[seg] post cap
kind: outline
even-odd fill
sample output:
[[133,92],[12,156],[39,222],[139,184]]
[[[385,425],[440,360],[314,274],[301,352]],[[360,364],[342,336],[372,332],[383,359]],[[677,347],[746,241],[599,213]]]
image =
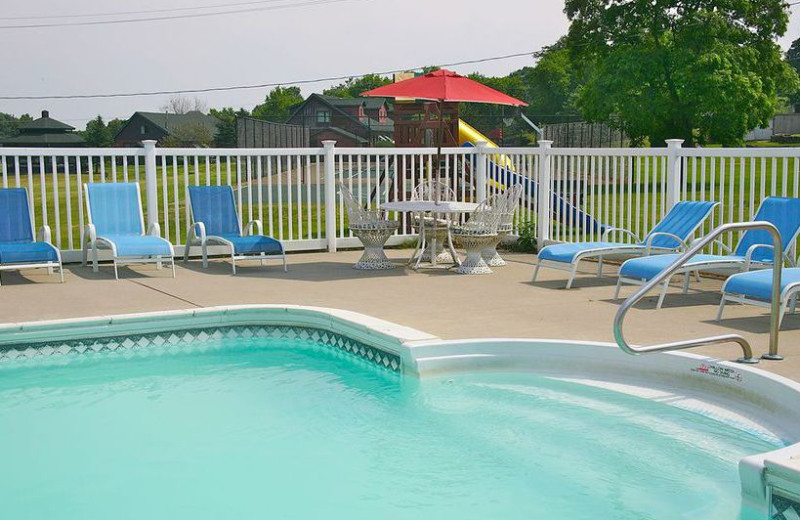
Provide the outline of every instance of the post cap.
[[328,148],[329,147],[333,147],[336,143],[338,141],[334,140],[324,140],[320,142],[323,146],[324,147]]
[[538,143],[540,148],[549,148],[552,146],[553,142],[552,140],[539,140]]
[[676,148],[681,147],[685,140],[681,139],[668,139],[664,141],[666,142],[668,147],[671,148]]

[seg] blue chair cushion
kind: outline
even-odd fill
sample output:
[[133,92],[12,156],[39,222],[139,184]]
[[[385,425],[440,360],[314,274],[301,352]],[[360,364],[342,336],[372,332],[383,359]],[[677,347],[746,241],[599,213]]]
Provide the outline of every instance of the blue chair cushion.
[[222,235],[219,237],[232,242],[234,249],[234,254],[238,255],[247,254],[272,253],[279,254],[283,252],[283,247],[279,241],[269,237],[261,235],[250,235],[246,236],[232,235]]
[[[765,269],[761,270],[736,274],[730,277],[723,286],[723,292],[733,294],[743,295],[748,297],[767,301],[771,301],[771,294],[773,269]],[[793,284],[800,284],[800,268],[786,268],[782,270],[781,283],[781,291]]]
[[[623,263],[620,269],[619,275],[624,277],[638,279],[649,280],[653,278],[675,261],[681,255],[675,254],[664,254],[631,259]],[[684,267],[698,266],[706,263],[725,262],[745,262],[745,257],[733,255],[714,255],[700,254],[693,257]]]
[[578,254],[588,250],[597,249],[628,247],[637,247],[637,244],[626,244],[610,242],[581,242],[577,243],[569,243],[549,245],[543,248],[538,255],[539,260],[545,260],[564,263],[572,263],[574,259]]
[[18,242],[16,243],[0,243],[0,264],[42,263],[49,262],[58,262],[58,256],[55,247],[45,242]]
[[114,243],[117,257],[133,257],[156,256],[171,256],[172,252],[169,242],[159,237],[147,235],[141,235],[123,234],[121,235],[113,234],[97,237]]

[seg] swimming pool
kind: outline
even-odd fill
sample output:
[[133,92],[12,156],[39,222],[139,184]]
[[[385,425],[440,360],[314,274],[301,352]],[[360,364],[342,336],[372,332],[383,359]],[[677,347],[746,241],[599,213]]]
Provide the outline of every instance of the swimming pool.
[[[745,457],[779,448],[793,441],[778,428],[745,419],[747,414],[706,413],[713,409],[650,389],[646,392],[578,377],[563,367],[538,373],[502,370],[489,364],[487,370],[446,370],[440,365],[428,378],[403,375],[399,363],[407,354],[379,348],[328,330],[294,324],[290,326],[232,325],[33,343],[24,349],[4,347],[0,372],[0,466],[9,477],[0,488],[0,503],[7,518],[366,518],[487,518],[744,519],[763,518],[759,512],[741,508],[738,462]],[[456,348],[451,342],[434,349],[431,338],[417,337],[419,357]],[[73,336],[88,332],[97,337],[100,321],[88,327],[60,327]],[[365,332],[351,323],[352,337]]]

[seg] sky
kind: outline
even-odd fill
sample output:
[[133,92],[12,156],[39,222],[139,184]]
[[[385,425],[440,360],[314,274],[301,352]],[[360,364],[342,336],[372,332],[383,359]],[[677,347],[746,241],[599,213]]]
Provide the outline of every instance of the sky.
[[[64,0],[5,1],[0,16],[0,47],[3,51],[0,96],[43,96],[175,90],[286,82],[446,64],[535,51],[556,41],[569,28],[561,0],[242,0]],[[100,113],[105,119],[129,117],[135,111],[159,111],[170,96],[157,96],[104,99],[38,100],[0,100],[0,112],[37,115],[46,108],[53,117],[79,128]],[[251,108],[263,100],[270,88],[196,94],[209,107]],[[529,55],[510,59],[447,67],[462,73],[480,72],[487,75],[503,75],[535,62]],[[153,20],[134,23],[8,29],[10,25],[41,25],[113,20],[123,18],[167,18],[187,15],[191,18]],[[785,50],[800,33],[800,5],[794,6],[787,35],[778,42]],[[338,81],[302,85],[303,95],[320,91]],[[81,15],[122,12],[132,14],[86,18]],[[211,16],[224,10],[242,12]],[[196,8],[225,5],[211,10]]]

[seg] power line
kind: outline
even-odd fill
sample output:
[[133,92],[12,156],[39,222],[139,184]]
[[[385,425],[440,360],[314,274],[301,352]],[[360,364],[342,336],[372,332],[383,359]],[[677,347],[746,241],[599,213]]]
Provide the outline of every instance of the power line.
[[[41,100],[74,99],[119,98],[165,95],[192,94],[265,88],[283,86],[300,85],[333,81],[340,81],[365,76],[369,74],[386,75],[413,70],[419,70],[424,67],[417,67],[396,69],[385,71],[361,74],[325,77],[321,78],[247,85],[202,88],[194,89],[151,91],[120,93],[90,94],[76,95],[26,96],[0,96],[0,100]],[[525,52],[449,63],[438,65],[442,67],[448,67],[497,61],[533,55],[535,51]]]
[[234,14],[288,9],[302,7],[310,7],[320,5],[352,1],[354,0],[311,0],[303,2],[299,2],[291,4],[266,6],[243,9],[206,13],[199,13],[139,18],[134,18],[115,20],[103,20],[72,22],[43,23],[20,25],[4,25],[0,26],[0,30],[31,29],[83,26],[89,26],[119,24],[135,23],[211,17]]
[[149,14],[172,12],[180,12],[209,9],[221,9],[251,5],[255,5],[286,2],[291,0],[254,0],[245,2],[221,4],[196,6],[145,10],[108,12],[81,14],[36,15],[20,16],[0,16],[0,20],[27,20],[60,19],[89,18],[113,16],[119,16]]

